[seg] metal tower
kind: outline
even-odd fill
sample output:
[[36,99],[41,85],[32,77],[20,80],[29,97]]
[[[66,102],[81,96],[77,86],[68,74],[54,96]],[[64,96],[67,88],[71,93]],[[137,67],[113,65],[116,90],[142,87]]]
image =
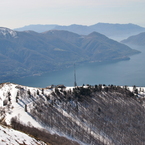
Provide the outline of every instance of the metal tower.
[[76,72],[75,63],[74,65],[74,87],[77,87],[76,78]]

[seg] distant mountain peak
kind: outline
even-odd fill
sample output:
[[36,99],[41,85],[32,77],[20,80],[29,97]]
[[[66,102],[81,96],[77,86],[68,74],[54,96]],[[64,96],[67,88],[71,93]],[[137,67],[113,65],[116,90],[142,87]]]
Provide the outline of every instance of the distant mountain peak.
[[6,37],[10,37],[17,38],[17,32],[8,28],[2,27],[0,27],[0,34]]
[[41,33],[52,33],[57,32],[64,31],[66,30],[62,30],[52,29],[53,30],[49,30]]
[[87,36],[91,37],[102,36],[108,38],[106,36],[102,34],[95,31],[91,33]]
[[122,43],[127,44],[135,45],[140,46],[145,46],[145,32],[142,32],[142,33],[128,37],[128,38],[121,41]]
[[54,30],[50,30],[42,33],[43,34],[48,34],[53,35],[57,37],[65,38],[75,36],[76,37],[80,37],[80,35],[66,30],[62,30],[52,29]]

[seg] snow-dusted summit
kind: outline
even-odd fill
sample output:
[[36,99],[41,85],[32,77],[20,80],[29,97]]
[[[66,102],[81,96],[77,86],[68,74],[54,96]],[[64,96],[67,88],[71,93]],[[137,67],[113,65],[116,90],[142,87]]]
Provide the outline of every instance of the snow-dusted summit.
[[17,32],[8,28],[2,27],[0,27],[0,35],[7,37],[17,38]]

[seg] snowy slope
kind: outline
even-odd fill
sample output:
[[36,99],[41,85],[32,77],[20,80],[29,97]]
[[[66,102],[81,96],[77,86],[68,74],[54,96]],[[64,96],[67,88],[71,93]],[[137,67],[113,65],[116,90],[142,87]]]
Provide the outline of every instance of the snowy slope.
[[0,127],[0,145],[18,145],[22,144],[31,145],[37,145],[35,144],[40,145],[45,145],[47,144],[41,141],[39,141],[31,137],[26,134],[23,133],[7,127],[1,126]]
[[[53,92],[53,89],[46,88],[48,89],[46,89],[23,86],[17,84],[7,83],[3,83],[5,84],[0,84],[0,121],[5,121],[9,126],[11,122],[11,118],[16,117],[22,123],[28,125],[32,124],[31,125],[37,128],[41,128],[49,130],[52,133],[56,133],[60,135],[60,136],[64,136],[70,139],[70,136],[68,134],[60,133],[62,132],[57,132],[57,128],[47,128],[48,123],[46,126],[40,121],[43,121],[38,118],[44,116],[44,110],[48,110],[46,111],[54,114],[53,118],[56,118],[52,121],[57,124],[57,114],[63,121],[63,118],[71,121],[74,125],[79,127],[81,129],[86,132],[89,132],[92,137],[97,140],[98,138],[103,144],[104,140],[106,142],[110,142],[110,144],[113,144],[111,140],[106,136],[104,134],[100,134],[97,130],[92,130],[92,128],[88,125],[86,120],[81,121],[75,114],[66,111],[65,107],[70,104],[76,106],[76,102],[75,101],[71,101],[67,103],[64,105],[61,101],[58,95],[54,97],[51,93]],[[136,88],[138,91],[138,97],[140,97],[145,96],[145,88],[143,87],[127,87],[130,91],[135,92]],[[77,104],[80,112],[83,111],[87,112],[86,108],[83,106],[78,102]],[[7,134],[8,129],[4,130],[3,128],[0,128],[0,131],[5,132],[3,133]],[[71,90],[72,92],[73,88],[74,87],[68,87],[64,90],[68,91]],[[36,118],[34,119],[31,115],[33,114],[37,113]],[[47,117],[51,120],[50,116],[43,117],[45,118]],[[50,107],[53,103],[53,109]],[[9,140],[11,140],[11,136],[9,136]],[[37,112],[34,111],[37,107]],[[105,99],[105,96],[101,98]],[[49,105],[46,108],[45,105]],[[57,127],[61,125],[59,123]],[[73,141],[74,139],[75,138],[71,138]],[[34,110],[32,114],[31,111]],[[82,142],[79,144],[83,144]],[[78,139],[75,140],[78,141]],[[103,91],[102,94],[104,93]]]
[[[12,117],[18,117],[18,118],[22,123],[26,124],[30,123],[34,125],[33,126],[38,128],[42,128],[42,127],[38,122],[34,120],[35,119],[28,114],[30,113],[25,112],[24,107],[25,109],[25,104],[29,104],[33,101],[30,99],[29,99],[27,94],[21,96],[21,94],[20,94],[18,103],[17,101],[16,103],[16,96],[19,90],[18,88],[25,89],[26,91],[31,90],[32,94],[34,92],[37,90],[41,91],[37,88],[34,88],[22,86],[16,84],[6,83],[1,85],[0,94],[0,107],[4,108],[6,113],[5,116],[5,120],[8,125],[10,125],[10,121]],[[3,104],[5,100],[6,101],[8,105],[4,106]],[[9,96],[8,97],[8,93],[9,91],[11,95]],[[9,100],[10,97],[10,102]],[[2,115],[1,118],[3,117]]]
[[[52,91],[51,89],[46,89],[29,87],[16,84],[8,83],[2,83],[4,84],[0,84],[0,121],[4,122],[4,121],[8,124],[6,125],[11,125],[11,119],[15,117],[19,120],[18,121],[25,125],[30,125],[38,129],[46,129],[46,127],[48,132],[52,134],[57,133],[55,134],[61,135],[54,130],[51,130],[45,126],[42,122],[38,122],[38,120],[36,121],[30,113],[28,113],[32,108],[33,110],[33,103],[38,101],[39,103],[40,98],[46,101],[46,99],[44,95],[42,94],[42,90],[44,91],[45,95],[49,95]],[[24,143],[28,145],[43,144],[42,142],[37,142],[33,139],[27,137],[27,135],[23,137],[23,134],[22,134],[18,131],[0,126],[0,141],[0,145],[11,144],[16,144],[17,140],[18,140],[20,144],[21,142],[25,141]],[[27,105],[28,112],[25,111],[25,105]],[[30,90],[31,94],[32,97],[30,99],[30,95],[28,93]],[[39,95],[37,95],[37,92],[39,92]],[[68,140],[74,140],[72,139],[68,138],[70,139]],[[2,141],[4,143],[2,144],[1,143]],[[16,99],[17,97],[18,95],[18,99]]]

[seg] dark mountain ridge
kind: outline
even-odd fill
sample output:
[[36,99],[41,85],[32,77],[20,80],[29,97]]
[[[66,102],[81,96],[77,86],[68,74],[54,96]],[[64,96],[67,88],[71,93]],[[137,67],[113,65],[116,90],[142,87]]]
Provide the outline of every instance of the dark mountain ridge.
[[125,45],[118,42],[110,39],[103,35],[96,32],[94,32],[88,35],[79,35],[71,32],[60,30],[52,30],[42,33],[38,33],[33,31],[29,31],[19,32],[11,30],[7,28],[0,28],[0,54],[1,58],[0,65],[1,73],[0,71],[1,80],[7,80],[12,78],[25,76],[44,73],[45,72],[52,71],[71,66],[75,63],[87,62],[96,61],[94,62],[116,61],[120,60],[129,59],[129,55],[139,53],[139,51],[134,50]]

